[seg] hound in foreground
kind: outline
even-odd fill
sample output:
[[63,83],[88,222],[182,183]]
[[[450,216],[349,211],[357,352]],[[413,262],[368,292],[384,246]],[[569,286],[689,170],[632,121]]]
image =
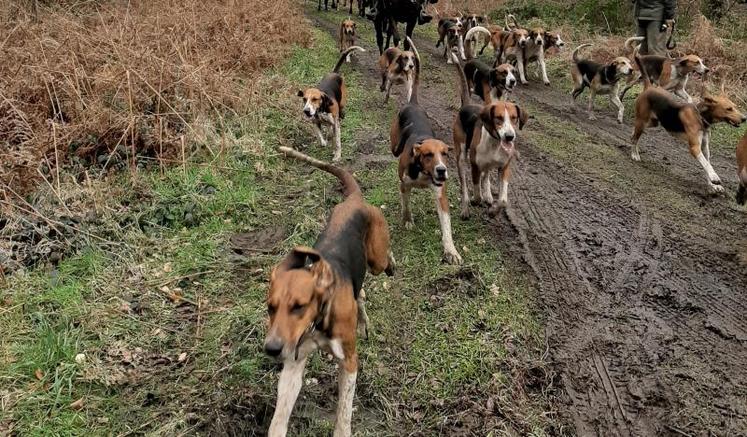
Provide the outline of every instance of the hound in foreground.
[[347,92],[343,77],[339,73],[340,68],[350,53],[354,51],[366,51],[362,48],[355,45],[342,52],[337,63],[331,72],[324,77],[317,87],[298,90],[298,96],[303,98],[303,113],[305,118],[312,123],[322,146],[327,146],[327,141],[322,130],[323,126],[328,126],[332,129],[335,143],[335,150],[332,161],[339,161],[341,157],[340,123],[344,115],[344,107],[346,103]]
[[367,333],[367,324],[361,287],[367,270],[376,276],[382,272],[392,275],[394,271],[394,261],[389,248],[390,237],[387,223],[381,211],[365,202],[358,184],[350,173],[338,167],[314,159],[287,147],[279,147],[283,153],[333,174],[342,182],[345,200],[334,208],[326,227],[312,248],[296,247],[272,270],[267,301],[269,325],[264,347],[267,354],[281,358],[284,364],[279,378],[277,403],[268,434],[272,437],[286,436],[290,416],[300,391],[307,357],[319,347],[328,351],[340,361],[339,382],[339,396],[334,436],[347,437],[351,435],[351,422],[358,365],[356,349],[356,327]]
[[589,60],[577,58],[580,49],[591,46],[591,44],[582,44],[572,52],[573,67],[571,73],[574,84],[572,95],[574,100],[589,86],[590,92],[588,107],[589,119],[596,119],[593,110],[593,105],[596,94],[609,94],[611,102],[618,108],[617,123],[623,123],[624,106],[620,99],[620,88],[623,78],[630,76],[634,70],[629,59],[625,57],[617,57],[607,64],[603,64]]
[[637,98],[635,102],[635,114],[634,131],[632,139],[633,147],[630,157],[635,161],[640,161],[640,152],[638,142],[646,127],[654,127],[660,124],[668,133],[688,143],[690,154],[698,161],[705,171],[712,192],[724,192],[719,176],[715,172],[710,162],[710,126],[719,122],[726,122],[736,127],[747,120],[747,116],[739,112],[733,102],[723,95],[713,96],[704,92],[701,102],[697,105],[676,100],[670,93],[652,85],[646,71],[641,64],[640,56],[636,53],[635,59],[642,73],[644,82],[644,90]]
[[[710,70],[699,56],[693,54],[689,54],[675,59],[663,56],[653,55],[644,55],[640,56],[642,68],[645,68],[651,82],[662,87],[666,90],[672,92],[689,103],[693,102],[692,97],[687,93],[686,88],[689,78],[694,74],[698,74],[702,79]],[[642,74],[639,72],[635,80],[629,83],[622,91],[621,100],[630,88],[632,88],[635,84],[643,82]],[[641,37],[632,37],[625,41],[625,48],[630,49],[632,43],[644,39]]]
[[415,75],[412,96],[408,104],[404,106],[393,120],[390,131],[391,150],[394,156],[399,158],[399,171],[402,218],[405,225],[409,230],[413,225],[412,214],[410,210],[410,195],[412,188],[432,188],[435,194],[436,206],[441,229],[444,260],[451,264],[461,264],[462,260],[453,242],[446,184],[448,178],[447,167],[447,158],[448,146],[436,138],[426,113],[418,103],[418,89],[420,66],[420,59],[416,48],[410,43],[416,57]]
[[[508,184],[511,174],[511,164],[517,155],[514,144],[518,130],[522,129],[528,120],[528,113],[513,103],[500,101],[478,105],[471,103],[466,79],[462,69],[458,67],[458,73],[461,90],[461,108],[454,121],[453,128],[454,145],[457,157],[456,162],[460,181],[461,203],[461,216],[464,220],[469,217],[469,190],[465,165],[468,164],[471,170],[473,189],[472,203],[477,205],[485,203],[490,206],[489,213],[494,214],[501,208],[507,206],[508,200],[507,194]],[[498,202],[494,203],[490,178],[490,171],[497,167],[501,172],[501,187]]]
[[[349,18],[341,23],[339,31],[339,48],[341,53],[345,51],[351,47],[355,46],[356,32],[357,24]],[[351,60],[349,53],[345,61],[350,62]],[[352,6],[352,0],[350,0],[351,4]]]

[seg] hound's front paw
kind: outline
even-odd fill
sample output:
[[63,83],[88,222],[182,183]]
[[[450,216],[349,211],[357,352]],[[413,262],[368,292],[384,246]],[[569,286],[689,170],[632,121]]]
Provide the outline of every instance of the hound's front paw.
[[471,215],[470,212],[469,208],[465,206],[461,208],[460,217],[461,219],[465,220],[469,219]]
[[488,210],[488,214],[492,217],[494,217],[498,215],[501,211],[507,207],[507,201],[500,201],[491,205],[489,209]]
[[447,263],[451,265],[459,265],[463,262],[461,257],[456,250],[445,250],[443,254],[443,260]]

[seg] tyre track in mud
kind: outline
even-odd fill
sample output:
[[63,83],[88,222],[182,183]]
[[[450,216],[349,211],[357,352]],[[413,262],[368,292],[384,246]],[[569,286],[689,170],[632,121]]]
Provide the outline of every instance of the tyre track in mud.
[[[747,435],[747,295],[747,267],[742,260],[745,249],[744,231],[747,227],[746,215],[732,206],[730,198],[707,196],[701,170],[683,147],[661,131],[649,130],[643,138],[644,164],[629,161],[628,139],[632,128],[627,124],[619,125],[602,109],[598,109],[598,121],[589,121],[581,104],[575,105],[557,83],[550,89],[535,81],[514,93],[518,103],[525,102],[594,137],[594,143],[576,145],[580,147],[609,147],[620,155],[616,164],[634,175],[649,171],[672,182],[666,187],[697,205],[685,214],[665,202],[647,202],[616,189],[614,185],[588,176],[582,169],[561,160],[519,134],[521,156],[512,179],[505,217],[492,221],[508,254],[518,256],[531,267],[546,328],[552,362],[559,375],[564,394],[558,410],[578,435],[623,436],[656,435]],[[419,95],[440,137],[451,144],[451,124],[458,105],[454,67],[445,64],[430,40],[414,38],[422,57],[428,57]],[[356,64],[373,86],[378,86],[377,51],[372,41],[362,40],[368,52],[359,55]],[[733,161],[716,155],[711,160],[731,195],[736,184],[731,180]],[[564,133],[540,120],[532,120],[524,131],[544,129],[563,141]],[[317,19],[317,23],[335,35],[336,25]],[[643,185],[638,190],[657,190]]]
[[[695,241],[678,226],[679,217],[669,215],[666,205],[655,211],[589,181],[584,175],[558,161],[550,166],[535,145],[524,143],[524,158],[513,187],[518,197],[508,212],[509,221],[520,231],[525,250],[532,255],[546,316],[551,350],[567,392],[568,414],[580,435],[656,435],[709,432],[718,435],[737,435],[747,429],[745,378],[741,371],[747,363],[744,338],[746,326],[739,316],[745,311],[745,269],[733,252],[741,243],[728,224],[713,223],[708,204],[700,214],[711,241]],[[613,125],[608,121],[579,121],[578,111],[555,105],[561,119],[597,134],[605,142],[624,141],[627,127]],[[690,157],[666,136],[651,133],[646,146],[650,160],[666,156],[680,168],[694,165],[682,158]],[[535,87],[520,92],[516,100],[531,100],[537,106],[569,97]],[[709,199],[720,211],[729,209],[726,198]],[[681,177],[694,187],[704,186],[695,174]],[[730,407],[720,412],[709,403],[720,400]],[[727,164],[714,160],[723,175]],[[527,174],[526,168],[538,169],[537,175]],[[744,218],[731,215],[737,223],[744,223]],[[623,148],[620,159],[626,159],[627,149]],[[546,188],[562,186],[561,190]]]

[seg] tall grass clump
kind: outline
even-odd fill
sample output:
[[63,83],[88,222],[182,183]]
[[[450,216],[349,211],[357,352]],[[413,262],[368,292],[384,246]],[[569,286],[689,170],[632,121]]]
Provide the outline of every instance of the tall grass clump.
[[30,0],[0,2],[0,57],[0,151],[0,183],[21,191],[33,189],[42,175],[55,179],[62,165],[111,167],[113,163],[135,165],[137,156],[166,163],[181,159],[198,144],[215,155],[216,149],[204,141],[207,129],[220,130],[226,117],[243,112],[253,105],[253,87],[258,73],[278,62],[293,44],[305,44],[310,38],[307,26],[289,25],[303,20],[297,5],[290,0],[268,2],[231,0],[214,1],[174,0],[92,1],[87,2]]

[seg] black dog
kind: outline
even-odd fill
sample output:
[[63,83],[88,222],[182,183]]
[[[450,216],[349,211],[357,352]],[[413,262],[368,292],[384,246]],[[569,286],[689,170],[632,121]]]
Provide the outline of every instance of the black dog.
[[[399,46],[400,38],[397,28],[397,23],[406,23],[405,35],[411,38],[416,24],[424,25],[430,22],[433,18],[425,12],[425,6],[429,3],[435,3],[439,0],[375,0],[375,8],[366,14],[373,19],[377,44],[381,55],[387,47],[393,36],[395,46]],[[404,50],[409,50],[409,43],[405,41]],[[384,34],[386,32],[387,36],[386,47],[384,44]]]
[[[337,4],[336,0],[332,0],[332,8],[336,10],[337,10]],[[324,10],[327,11],[328,9],[328,4],[329,0],[324,0]],[[322,0],[318,0],[318,11],[321,11]]]

